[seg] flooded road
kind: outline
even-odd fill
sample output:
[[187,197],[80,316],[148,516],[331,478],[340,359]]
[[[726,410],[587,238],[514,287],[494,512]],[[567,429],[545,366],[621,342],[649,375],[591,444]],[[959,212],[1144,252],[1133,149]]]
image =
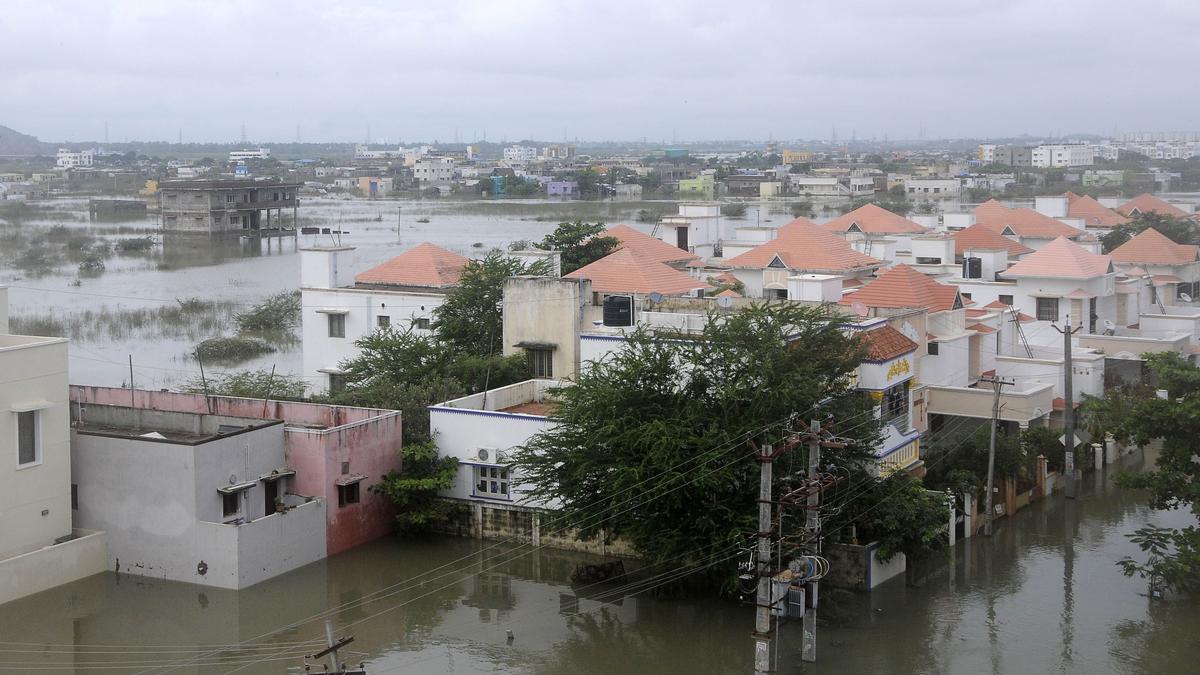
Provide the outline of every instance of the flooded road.
[[[339,635],[354,635],[349,662],[365,661],[368,673],[750,673],[752,608],[732,602],[706,598],[606,597],[600,587],[578,595],[567,580],[581,554],[506,546],[449,537],[416,541],[385,539],[238,592],[107,573],[0,607],[0,673],[38,667],[38,672],[286,672],[321,643],[324,617],[332,620]],[[1123,578],[1113,562],[1137,550],[1122,536],[1148,522],[1182,527],[1192,519],[1185,513],[1149,513],[1139,494],[1118,489],[1102,476],[1090,477],[1080,500],[1067,501],[1058,495],[1001,522],[993,539],[975,538],[956,547],[951,565],[939,560],[868,595],[823,588],[817,665],[799,664],[799,622],[782,626],[779,673],[1191,673],[1200,655],[1200,606],[1191,600],[1150,601],[1143,581]]]

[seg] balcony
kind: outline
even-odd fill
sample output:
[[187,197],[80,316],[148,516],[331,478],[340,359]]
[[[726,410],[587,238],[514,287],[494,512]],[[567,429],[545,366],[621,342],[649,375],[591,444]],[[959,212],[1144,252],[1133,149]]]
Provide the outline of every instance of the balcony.
[[[927,388],[927,410],[929,414],[935,414],[984,419],[990,419],[992,415],[994,393],[992,389],[934,385]],[[1053,409],[1054,385],[1048,384],[1034,385],[1024,390],[1007,390],[1002,392],[1000,399],[1001,406],[999,417],[1002,421],[1016,422],[1023,427],[1033,421],[1048,416]]]

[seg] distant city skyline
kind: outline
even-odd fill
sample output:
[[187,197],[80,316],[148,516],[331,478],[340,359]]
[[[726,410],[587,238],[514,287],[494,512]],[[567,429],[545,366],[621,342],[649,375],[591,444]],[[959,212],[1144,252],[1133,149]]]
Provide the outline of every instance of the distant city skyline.
[[1034,137],[1193,128],[1200,92],[1193,74],[1194,38],[1200,28],[1200,3],[1178,0],[1131,3],[1112,0],[1015,1],[937,0],[818,7],[789,2],[710,3],[559,2],[499,3],[465,0],[409,6],[383,2],[99,2],[51,3],[9,0],[0,41],[0,76],[6,82],[0,124],[49,142],[103,141],[216,142],[371,142],[500,140],[685,141],[728,139],[830,140],[836,127],[839,140]]

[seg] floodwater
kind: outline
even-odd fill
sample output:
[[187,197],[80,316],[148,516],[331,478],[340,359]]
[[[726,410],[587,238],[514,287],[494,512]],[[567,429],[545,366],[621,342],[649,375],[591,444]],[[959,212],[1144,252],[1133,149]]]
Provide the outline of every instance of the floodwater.
[[[0,607],[0,673],[31,667],[64,672],[286,672],[316,650],[324,635],[323,618],[332,619],[337,634],[355,637],[342,656],[366,664],[367,673],[750,673],[752,608],[720,599],[606,595],[601,587],[578,594],[567,580],[582,555],[449,538],[413,541],[388,539],[341,554],[240,592],[106,573]],[[1148,522],[1182,527],[1192,519],[1185,513],[1150,513],[1140,495],[1111,485],[1113,469],[1087,477],[1081,499],[1069,501],[1057,495],[1000,524],[994,538],[961,541],[952,554],[866,595],[823,588],[816,665],[799,662],[799,621],[780,628],[779,673],[1191,673],[1200,654],[1200,608],[1193,600],[1149,600],[1143,580],[1123,578],[1113,562],[1138,551],[1123,536]]]
[[[664,214],[677,212],[674,202],[568,202],[543,200],[455,202],[319,198],[303,200],[299,212],[300,224],[342,231],[342,235],[316,235],[255,240],[162,236],[157,232],[157,216],[114,222],[88,222],[86,197],[30,202],[39,209],[31,216],[8,223],[0,211],[0,284],[10,285],[10,312],[14,317],[31,316],[51,317],[67,323],[86,312],[107,313],[109,320],[98,338],[72,341],[70,371],[72,383],[115,386],[128,385],[132,356],[134,385],[146,388],[171,387],[201,374],[193,353],[196,343],[209,337],[234,334],[232,325],[206,333],[153,325],[136,328],[123,312],[176,306],[178,301],[191,298],[234,303],[226,319],[275,293],[299,288],[299,246],[339,242],[356,248],[353,270],[364,270],[426,240],[472,257],[519,240],[539,240],[561,221],[574,220],[635,223],[636,212],[643,208]],[[111,243],[133,236],[152,235],[159,244],[145,254],[114,254],[105,260],[106,270],[96,278],[79,275],[76,260],[61,260],[40,273],[18,268],[13,259],[58,226]],[[276,367],[279,373],[298,374],[301,367],[300,345],[296,342],[279,345],[276,352],[236,364],[204,363],[207,372]]]

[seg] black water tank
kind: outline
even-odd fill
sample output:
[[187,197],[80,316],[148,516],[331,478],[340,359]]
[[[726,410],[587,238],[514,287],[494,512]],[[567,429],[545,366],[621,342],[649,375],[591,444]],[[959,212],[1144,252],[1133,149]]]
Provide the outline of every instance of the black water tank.
[[603,302],[603,325],[611,327],[628,327],[633,325],[633,296],[606,296]]
[[977,279],[982,277],[982,259],[978,257],[969,257],[964,259],[963,263],[962,274],[963,278],[968,279]]

